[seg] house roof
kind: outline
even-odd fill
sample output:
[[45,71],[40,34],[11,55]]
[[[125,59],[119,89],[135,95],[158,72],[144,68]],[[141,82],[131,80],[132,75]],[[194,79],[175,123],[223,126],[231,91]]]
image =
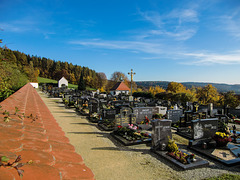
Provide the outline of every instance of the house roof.
[[64,77],[63,77],[58,81],[65,80],[67,81],[68,80]]
[[125,82],[118,82],[109,90],[113,90],[126,91],[130,91],[130,88],[125,84],[123,83]]

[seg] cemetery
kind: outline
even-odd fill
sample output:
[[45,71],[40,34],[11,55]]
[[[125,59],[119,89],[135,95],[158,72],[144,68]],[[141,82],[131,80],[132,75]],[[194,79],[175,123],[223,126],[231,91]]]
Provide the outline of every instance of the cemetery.
[[[88,123],[82,123],[91,125],[97,128],[100,132],[95,133],[107,138],[119,147],[124,147],[125,150],[138,148],[138,146],[145,147],[145,152],[154,156],[161,161],[167,162],[171,168],[183,171],[205,168],[209,167],[212,162],[222,164],[225,168],[230,167],[238,167],[240,164],[240,133],[236,126],[229,123],[229,117],[225,114],[213,108],[212,104],[204,107],[199,106],[197,102],[189,103],[184,107],[173,102],[174,105],[167,105],[153,99],[133,99],[129,102],[129,95],[124,93],[116,96],[103,94],[98,92],[82,91],[66,88],[65,86],[58,88],[59,87],[49,88],[42,85],[41,92],[51,99],[58,99],[60,104],[68,111],[75,112],[76,116],[76,121],[79,118],[87,119]],[[188,144],[173,140],[176,136],[185,140]],[[73,132],[77,134],[83,132]]]
[[[190,103],[189,101],[186,106],[181,106],[177,104],[171,107],[165,106],[153,99],[133,99],[133,101],[128,100],[129,95],[125,93],[114,96],[113,94],[103,96],[99,93],[69,91],[61,92],[64,104],[71,102],[67,107],[75,107],[76,111],[87,118],[92,123],[97,123],[98,128],[102,131],[108,131],[113,138],[115,140],[126,146],[131,146],[144,143],[151,144],[150,151],[167,160],[176,166],[183,170],[187,170],[209,166],[209,162],[194,154],[196,152],[206,157],[222,163],[227,166],[231,166],[240,165],[240,144],[239,133],[236,129],[231,131],[227,129],[229,117],[225,114],[218,114],[219,111],[213,108],[212,104],[202,107],[196,102]],[[172,139],[173,132],[188,140],[188,146],[182,151]],[[48,92],[49,96],[54,93]],[[224,142],[225,144],[219,145]]]

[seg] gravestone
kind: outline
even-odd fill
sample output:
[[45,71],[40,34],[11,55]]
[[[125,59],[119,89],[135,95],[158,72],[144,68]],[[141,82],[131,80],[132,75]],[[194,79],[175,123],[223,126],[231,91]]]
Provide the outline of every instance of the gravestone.
[[159,112],[157,113],[164,115],[167,113],[167,107],[160,106],[156,106],[159,108]]
[[182,116],[183,112],[182,109],[177,109],[179,110],[168,110],[167,113],[167,118],[170,120],[172,120],[172,123],[175,123],[179,121],[181,116]]
[[136,124],[136,117],[133,113],[133,112],[132,108],[127,107],[123,107],[120,109],[120,113],[115,115],[116,125],[116,126],[121,125],[121,126],[125,126],[125,127],[129,125],[127,124]]
[[102,110],[102,118],[105,119],[114,120],[115,118],[116,113],[116,109],[106,109]]
[[152,118],[153,112],[153,108],[151,107],[135,107],[134,109],[133,107],[133,112],[136,116],[136,123],[140,123],[145,120],[146,115],[150,120]]
[[172,121],[167,119],[161,120],[157,119],[152,121],[152,149],[155,150],[166,150],[167,145],[170,137],[171,140],[172,136],[171,127],[171,123]]
[[218,118],[213,118],[209,119],[204,119],[192,120],[192,139],[195,140],[208,139],[213,137],[217,131],[218,129]]
[[64,96],[67,101],[70,102],[70,97],[73,96],[69,94],[65,94]]
[[99,113],[99,101],[97,99],[91,98],[90,98],[88,102],[89,111],[89,115],[90,115],[94,113]]

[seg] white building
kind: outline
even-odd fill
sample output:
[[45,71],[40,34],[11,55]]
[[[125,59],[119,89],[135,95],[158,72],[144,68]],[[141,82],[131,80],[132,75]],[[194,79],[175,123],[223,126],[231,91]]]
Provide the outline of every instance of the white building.
[[128,95],[130,90],[130,89],[127,85],[122,82],[120,82],[116,83],[113,87],[113,88],[110,89],[110,93],[114,96],[116,96],[120,94],[124,94]]
[[39,87],[38,83],[32,82],[29,83],[35,88],[38,88]]
[[68,87],[68,82],[63,76],[58,82],[58,86],[59,88],[64,86]]

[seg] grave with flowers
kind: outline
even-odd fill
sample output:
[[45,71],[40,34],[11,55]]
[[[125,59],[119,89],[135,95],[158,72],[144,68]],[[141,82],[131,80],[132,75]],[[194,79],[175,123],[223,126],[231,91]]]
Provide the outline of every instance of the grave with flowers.
[[209,164],[208,162],[196,156],[192,153],[179,149],[177,145],[173,139],[172,141],[171,123],[172,121],[167,119],[161,120],[157,119],[152,121],[153,130],[152,133],[152,146],[151,150],[162,158],[163,158],[169,161],[176,166],[183,170],[195,169],[196,168],[208,166]]
[[218,127],[219,123],[217,118],[211,118],[213,119],[198,120],[192,121],[193,133],[192,140],[189,141],[189,148],[193,150],[206,156],[207,157],[219,162],[227,166],[231,166],[240,165],[240,145],[238,140],[237,139],[238,135],[234,129],[234,126],[233,128],[232,134],[228,127],[224,129]]
[[115,122],[116,109],[112,109],[111,108],[107,109],[102,109],[101,113],[101,117],[99,123],[98,121],[98,126],[102,129],[106,131],[110,131],[114,130],[115,125],[116,121]]
[[90,122],[97,123],[98,123],[98,122],[100,119],[100,106],[99,108],[100,103],[98,99],[94,98],[89,98],[88,103],[88,107],[89,111],[88,118],[90,121]]
[[[162,118],[162,116],[166,114],[166,111],[161,110],[166,108],[162,107],[135,107],[134,106],[133,111],[136,116],[136,122],[140,130],[147,130],[151,131],[152,127],[150,120],[158,116],[157,118]],[[160,114],[160,112],[162,113],[164,114]]]
[[120,113],[115,116],[115,126],[114,130],[111,134],[114,138],[123,144],[127,146],[132,145],[138,144],[151,142],[151,133],[146,131],[140,130],[139,130],[137,125],[136,124],[136,117],[133,113],[133,109],[129,107],[123,107],[120,109]]

